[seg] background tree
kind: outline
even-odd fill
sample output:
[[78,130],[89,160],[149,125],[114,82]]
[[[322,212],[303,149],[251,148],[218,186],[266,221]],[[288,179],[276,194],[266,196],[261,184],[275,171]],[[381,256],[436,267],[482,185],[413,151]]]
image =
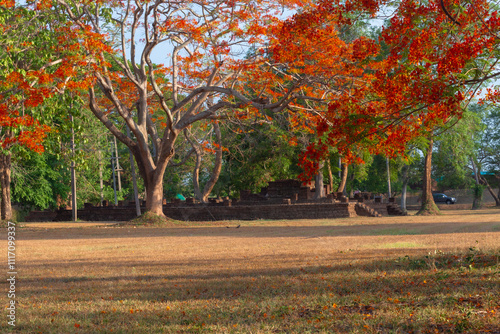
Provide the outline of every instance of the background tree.
[[[192,131],[185,129],[184,134],[185,139],[190,145],[191,148],[187,155],[193,154],[195,161],[192,173],[192,180],[194,195],[198,200],[204,203],[208,202],[208,198],[219,178],[221,171],[223,159],[223,151],[221,131],[219,121],[215,121],[210,124],[212,131],[203,130],[209,138],[205,138],[201,141],[195,137],[192,137]],[[207,165],[207,160],[211,162],[213,166],[210,170],[201,167],[204,159]],[[206,176],[203,181],[203,188],[200,184],[200,172],[204,171]],[[204,125],[203,128],[205,128],[210,125]],[[210,155],[212,159],[206,159]]]
[[434,159],[434,177],[438,182],[438,186],[442,189],[450,189],[471,188],[474,195],[474,201],[473,208],[479,208],[481,205],[482,194],[485,187],[481,183],[480,177],[482,166],[478,159],[479,155],[479,145],[484,127],[481,118],[480,109],[475,105],[471,105],[462,115],[453,127],[443,130],[442,134],[437,137],[436,153]]
[[[500,115],[497,108],[494,106],[489,105],[480,107],[476,106],[472,111],[482,116],[483,124],[484,128],[480,136],[476,136],[476,141],[475,146],[477,150],[475,155],[477,159],[476,165],[486,173],[478,173],[479,182],[487,189],[496,202],[496,206],[500,206],[500,133],[499,129],[500,121]],[[491,184],[496,184],[499,189],[496,194]]]
[[48,126],[40,121],[46,116],[37,112],[37,108],[42,105],[44,101],[63,90],[81,84],[70,76],[76,73],[74,63],[78,57],[74,57],[72,61],[66,61],[73,56],[73,48],[77,42],[67,32],[67,28],[62,23],[62,18],[59,12],[49,10],[44,6],[31,3],[21,4],[11,1],[5,1],[0,4],[0,84],[0,181],[2,189],[2,219],[10,219],[12,215],[10,188],[12,150],[17,146],[23,146],[33,151],[40,152],[44,150],[42,142],[49,130]]
[[298,155],[309,139],[306,134],[298,130],[294,130],[293,121],[295,114],[285,110],[280,113],[272,113],[273,118],[266,114],[264,118],[238,117],[231,118],[222,124],[222,129],[224,140],[223,146],[227,148],[223,153],[223,168],[219,183],[215,188],[217,193],[235,197],[239,196],[239,190],[250,190],[254,192],[259,192],[261,188],[266,187],[268,182],[283,179],[296,178],[301,171],[298,165]]

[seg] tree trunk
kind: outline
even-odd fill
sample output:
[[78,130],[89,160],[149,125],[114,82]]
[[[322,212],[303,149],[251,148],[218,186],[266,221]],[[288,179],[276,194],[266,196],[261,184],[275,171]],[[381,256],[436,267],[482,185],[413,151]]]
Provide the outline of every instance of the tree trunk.
[[147,151],[142,152],[135,147],[133,148],[129,147],[133,154],[139,170],[139,172],[144,182],[146,197],[146,212],[148,212],[166,219],[166,215],[163,211],[163,179],[166,168],[170,160],[174,154],[174,150],[173,147],[177,136],[173,134],[168,142],[164,143],[165,146],[162,150],[162,159],[158,159],[157,164],[153,166],[148,159],[150,158]]
[[482,208],[482,204],[484,188],[481,184],[480,177],[480,172],[474,160],[475,159],[470,158],[471,164],[472,164],[475,181],[475,184],[473,190],[473,202],[472,209],[475,210]]
[[223,151],[222,148],[222,140],[221,135],[220,126],[216,121],[213,126],[214,126],[214,130],[216,138],[216,142],[218,146],[216,149],[216,154],[215,159],[214,166],[212,170],[210,178],[205,185],[202,196],[202,202],[208,202],[208,198],[212,190],[217,182],[219,178],[222,166]]
[[11,176],[11,153],[9,152],[4,154],[0,154],[0,181],[2,194],[1,195],[1,220],[11,220],[12,218],[11,194],[10,190]]
[[402,210],[406,211],[407,192],[408,178],[408,171],[409,167],[408,165],[404,165],[402,171],[402,190],[400,206]]
[[498,195],[496,194],[495,194],[494,190],[484,177],[480,176],[480,180],[483,185],[486,186],[486,187],[491,195],[494,199],[496,204],[496,206],[500,206],[500,187]]
[[324,162],[320,162],[319,165],[318,172],[315,176],[315,194],[314,199],[320,199],[325,197],[324,191],[323,176],[323,172]]
[[431,132],[428,149],[427,150],[425,158],[425,165],[423,182],[422,197],[422,204],[420,209],[416,215],[437,215],[440,213],[439,209],[435,203],[432,194],[432,179],[431,175],[432,167],[432,160],[433,140],[433,136]]
[[500,206],[500,175],[498,174],[497,173],[496,178],[498,181],[498,192],[497,196],[494,196],[493,191],[493,189],[488,189],[494,198],[496,203],[496,206]]
[[348,165],[347,163],[343,163],[341,166],[341,181],[337,190],[337,192],[344,192],[346,187],[348,172]]
[[327,166],[329,180],[330,190],[331,193],[333,190],[334,184],[332,171],[331,167],[331,163],[329,159],[326,160]]
[[133,185],[134,197],[134,201],[136,209],[136,216],[141,216],[141,211],[140,202],[138,196],[138,190],[136,173],[135,169],[135,165],[133,157],[134,156],[130,153],[129,157],[130,159],[131,169],[131,173]]
[[193,147],[193,148],[195,152],[195,166],[194,166],[192,175],[193,181],[194,194],[196,198],[202,202],[204,202],[203,199],[203,195],[200,188],[199,179],[199,172],[201,168],[202,160],[202,155],[201,151],[199,147]]
[[[351,185],[352,185],[355,178],[355,174],[354,173],[350,173],[352,174],[348,175],[348,181],[350,181]],[[353,198],[354,196],[354,189],[352,186],[349,191],[349,196],[347,197]],[[347,181],[346,183],[346,188],[347,186]]]
[[497,174],[496,177],[499,182],[498,183],[498,193],[495,197],[492,189],[490,190],[491,187],[488,188],[488,189],[494,198],[496,203],[496,206],[500,206],[500,175]]
[[147,194],[146,211],[161,217],[166,217],[163,211],[163,173],[161,173],[157,170],[155,170],[153,179],[147,184],[146,190]]
[[480,184],[475,184],[473,190],[474,197],[473,199],[472,210],[478,210],[482,208],[483,204],[483,195],[485,186],[484,186]]
[[201,168],[202,160],[202,152],[199,146],[196,141],[192,141],[188,138],[186,133],[186,138],[190,143],[195,154],[196,158],[195,166],[193,170],[193,185],[195,197],[200,201],[204,203],[208,203],[208,198],[212,190],[217,182],[219,178],[222,166],[222,156],[223,158],[222,141],[220,127],[219,123],[214,123],[213,126],[214,128],[216,148],[215,149],[215,159],[213,168],[211,173],[210,178],[205,185],[201,192],[199,181],[199,172]]

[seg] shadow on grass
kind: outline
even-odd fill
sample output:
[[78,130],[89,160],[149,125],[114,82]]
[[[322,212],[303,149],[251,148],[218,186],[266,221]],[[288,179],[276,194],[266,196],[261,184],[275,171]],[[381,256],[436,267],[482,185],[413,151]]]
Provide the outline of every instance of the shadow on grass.
[[256,238],[260,237],[271,238],[291,237],[316,238],[323,237],[358,236],[405,235],[441,234],[452,233],[489,232],[499,231],[500,222],[483,222],[457,223],[452,221],[435,223],[405,223],[383,224],[368,220],[368,222],[349,226],[345,225],[299,226],[248,226],[242,225],[241,228],[236,228],[233,223],[227,223],[227,226],[217,227],[150,228],[103,228],[81,229],[60,229],[50,230],[50,235],[45,229],[20,230],[18,240],[48,240],[81,239],[122,238],[187,237],[217,237]]
[[[310,264],[297,267],[294,255],[274,261],[280,265],[280,269],[224,269],[225,260],[208,260],[190,261],[188,265],[181,262],[146,263],[142,262],[110,263],[100,263],[80,261],[70,264],[50,263],[51,268],[56,274],[60,268],[73,272],[82,272],[82,276],[28,278],[22,279],[21,283],[33,287],[22,290],[26,295],[41,294],[53,294],[55,288],[64,291],[69,286],[77,287],[81,283],[97,287],[101,285],[106,286],[106,294],[119,291],[128,298],[136,299],[136,292],[148,291],[147,297],[143,295],[138,299],[152,299],[187,300],[205,298],[223,298],[234,295],[234,287],[247,288],[250,283],[252,290],[265,294],[272,294],[285,292],[293,294],[303,291],[300,282],[310,284],[310,279],[321,286],[330,286],[323,276],[334,275],[346,276],[345,282],[356,281],[356,277],[349,277],[357,272],[357,276],[380,274],[382,286],[389,287],[384,281],[390,282],[393,276],[408,273],[416,277],[424,275],[438,275],[444,271],[455,270],[456,277],[446,276],[454,285],[463,277],[476,277],[475,269],[496,268],[491,274],[500,275],[499,259],[500,253],[480,253],[472,248],[468,251],[460,254],[439,252],[415,257],[408,255],[373,261],[377,256],[372,249],[368,252],[356,252],[355,255],[328,265],[320,264]],[[359,286],[352,290],[341,288],[341,284],[328,289],[339,294],[365,291],[371,286]],[[297,280],[295,284],[273,287],[260,285],[260,281],[290,280]],[[172,270],[184,266],[184,271],[189,271],[189,267],[200,268],[204,271],[194,274],[168,274]],[[48,264],[31,264],[22,266],[24,272],[35,272]],[[122,275],[98,277],[96,273],[109,271],[127,273]],[[262,262],[272,262],[273,255],[262,256]],[[92,266],[92,274],[86,275],[85,270],[86,266]],[[393,282],[391,289],[399,290],[399,283]],[[150,283],[158,284],[157,289],[151,288]],[[394,254],[402,254],[406,251],[393,251]],[[106,284],[120,282],[117,286]],[[122,286],[128,286],[127,291],[122,290]],[[160,274],[150,274],[150,272],[163,272]],[[380,251],[378,257],[387,252]],[[182,289],[175,282],[181,282]],[[219,291],[215,296],[212,291]],[[496,285],[498,281],[490,283]],[[46,289],[50,285],[53,289]],[[186,290],[185,294],[179,290]],[[316,294],[314,290],[308,292]]]
[[[226,260],[192,262],[184,265],[183,274],[169,275],[170,268],[183,265],[179,262],[151,264],[139,263],[92,263],[92,273],[85,273],[86,265],[81,263],[66,264],[65,269],[71,272],[81,271],[82,276],[21,279],[19,299],[26,305],[44,305],[42,311],[35,306],[30,310],[31,320],[23,320],[19,327],[30,332],[40,326],[48,333],[65,332],[77,323],[84,332],[106,333],[110,331],[126,333],[197,332],[204,328],[216,332],[296,333],[301,332],[357,332],[369,327],[371,332],[389,333],[399,328],[402,332],[475,333],[500,330],[498,315],[500,305],[498,253],[482,253],[472,248],[468,252],[457,254],[439,253],[416,256],[394,254],[375,260],[366,252],[327,265],[324,258],[320,262],[298,266],[294,257],[275,260],[273,264],[282,268],[225,268]],[[110,271],[124,274],[105,277],[91,276]],[[27,264],[22,267],[24,272],[36,271],[33,265]],[[56,274],[61,267],[54,264],[53,269]],[[272,259],[266,258],[263,263],[272,263]],[[189,273],[191,267],[196,273]]]

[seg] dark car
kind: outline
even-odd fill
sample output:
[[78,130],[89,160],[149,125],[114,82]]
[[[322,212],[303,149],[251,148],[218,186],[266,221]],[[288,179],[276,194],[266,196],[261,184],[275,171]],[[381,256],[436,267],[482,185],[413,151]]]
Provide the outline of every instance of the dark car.
[[454,204],[456,203],[456,198],[452,197],[450,197],[442,193],[434,193],[433,196],[435,203],[439,203]]

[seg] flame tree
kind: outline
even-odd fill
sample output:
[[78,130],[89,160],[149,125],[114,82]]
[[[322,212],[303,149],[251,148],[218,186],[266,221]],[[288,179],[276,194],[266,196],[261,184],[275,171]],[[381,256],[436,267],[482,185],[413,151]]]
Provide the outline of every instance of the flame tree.
[[[309,4],[303,1],[235,1],[231,0],[197,1],[80,1],[56,0],[55,5],[64,9],[71,22],[73,31],[80,38],[93,84],[89,90],[89,105],[94,115],[122,142],[132,151],[146,188],[146,210],[162,217],[163,181],[165,169],[175,152],[176,142],[181,132],[196,122],[210,120],[216,121],[225,118],[228,113],[245,117],[261,115],[263,109],[279,112],[296,101],[316,101],[323,98],[329,89],[325,84],[289,71],[280,66],[284,59],[269,60],[269,52],[278,52],[268,46],[279,41],[270,37],[273,29],[281,24],[280,17],[285,10]],[[129,138],[124,130],[127,126],[133,135]],[[319,92],[311,88],[319,85],[323,87]],[[289,49],[282,52],[292,54],[298,51]],[[248,49],[256,50],[250,57]]]
[[[349,158],[354,159],[353,148],[360,145],[366,147],[374,154],[382,153],[387,156],[404,155],[407,144],[416,137],[427,136],[430,140],[426,161],[422,213],[432,213],[435,209],[430,186],[430,163],[432,155],[432,131],[438,127],[449,126],[448,121],[460,116],[463,108],[489,80],[498,77],[498,35],[500,21],[496,10],[486,1],[437,0],[421,1],[406,0],[397,2],[372,0],[364,1],[347,1],[320,1],[318,6],[295,17],[288,29],[307,31],[351,24],[359,17],[376,17],[385,9],[388,13],[379,40],[373,42],[383,47],[377,60],[366,73],[362,86],[351,80],[350,89],[329,103],[328,111],[318,126],[319,142],[309,147],[303,163],[306,168],[319,159],[328,146],[335,146]],[[500,95],[493,89],[488,91],[486,99],[495,100]],[[304,18],[312,18],[316,20],[307,19],[308,25],[304,24]],[[357,52],[363,52],[364,48],[358,48]]]

